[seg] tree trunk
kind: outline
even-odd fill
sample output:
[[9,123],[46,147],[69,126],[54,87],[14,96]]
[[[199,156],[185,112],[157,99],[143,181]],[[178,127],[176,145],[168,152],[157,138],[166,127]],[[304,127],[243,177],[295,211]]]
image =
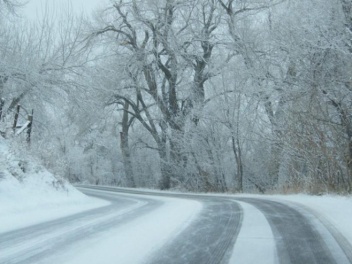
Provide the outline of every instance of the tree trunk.
[[345,131],[347,138],[348,143],[347,160],[348,178],[347,182],[348,186],[347,186],[347,190],[350,194],[352,191],[352,122],[350,119],[350,114],[345,111],[340,104],[338,104],[334,103],[338,106],[337,110],[340,112],[340,116],[341,122],[345,129]]
[[163,141],[159,143],[159,151],[160,163],[161,177],[159,181],[159,187],[161,190],[165,190],[170,189],[171,185],[171,177],[172,171],[167,157],[166,142],[167,141]]
[[120,144],[124,167],[127,187],[136,187],[134,179],[131,157],[129,146],[128,136],[129,128],[129,120],[128,115],[129,103],[125,100],[122,122],[122,132],[120,132]]
[[27,135],[26,140],[29,145],[31,141],[31,136],[33,121],[33,115],[34,113],[33,109],[31,115],[28,115],[28,119],[29,123],[27,129]]
[[179,183],[183,183],[185,174],[185,167],[187,160],[186,156],[182,153],[184,150],[184,132],[180,130],[176,130],[172,129],[170,140],[170,165],[172,168],[172,175],[171,184],[176,185]]
[[[271,145],[271,155],[269,164],[268,169],[269,177],[271,181],[269,184],[274,188],[278,187],[279,173],[280,168],[281,164],[281,156],[284,148],[283,135],[283,131],[285,124],[285,116],[286,94],[280,94],[280,97],[275,113],[274,112],[272,105],[268,98],[264,105],[265,106],[265,110],[267,114],[272,127],[272,131],[273,137]],[[290,65],[289,69],[288,69],[286,78],[289,83],[293,82],[294,76],[295,78],[294,66]]]
[[242,155],[241,150],[238,138],[236,140],[234,136],[232,136],[232,143],[233,151],[235,156],[237,172],[237,189],[239,192],[243,192],[243,172]]
[[5,100],[2,98],[0,98],[0,122],[1,120],[3,111],[4,103],[5,105]]

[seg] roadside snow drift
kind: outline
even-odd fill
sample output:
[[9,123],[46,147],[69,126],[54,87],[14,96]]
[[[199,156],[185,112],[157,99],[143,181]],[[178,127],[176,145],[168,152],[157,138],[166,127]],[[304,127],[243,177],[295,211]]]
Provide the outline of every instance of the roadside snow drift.
[[108,202],[88,197],[77,190],[64,180],[56,177],[49,172],[43,167],[30,160],[28,157],[24,158],[19,158],[11,152],[4,139],[0,137],[0,229],[0,233],[55,219],[72,214],[110,204]]

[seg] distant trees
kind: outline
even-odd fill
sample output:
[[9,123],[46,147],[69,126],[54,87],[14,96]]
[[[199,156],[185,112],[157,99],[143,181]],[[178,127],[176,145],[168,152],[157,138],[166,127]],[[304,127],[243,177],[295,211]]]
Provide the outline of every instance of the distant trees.
[[[276,189],[312,188],[319,185],[323,189],[345,189],[349,162],[343,164],[344,151],[337,151],[339,139],[331,139],[336,132],[336,116],[340,117],[340,126],[345,127],[338,138],[344,134],[349,138],[349,120],[347,110],[342,110],[342,102],[329,95],[338,85],[331,77],[334,71],[337,79],[344,71],[338,53],[350,54],[348,38],[344,37],[333,43],[325,40],[335,35],[346,36],[350,34],[348,11],[350,7],[347,1],[337,1],[333,4],[319,4],[320,11],[305,14],[306,20],[302,20],[303,2],[267,1],[203,1],[199,2],[179,1],[114,1],[90,27],[89,41],[104,49],[103,54],[109,57],[109,62],[102,62],[103,97],[108,108],[115,104],[121,120],[120,145],[127,185],[133,187],[143,173],[138,171],[139,155],[145,152],[158,154],[158,162],[152,164],[160,168],[159,188],[164,189],[175,187],[204,191],[246,190],[250,186],[261,192]],[[331,161],[322,167],[316,159],[318,152]],[[321,10],[329,13],[330,20],[322,21]],[[322,77],[322,58],[329,62]],[[339,170],[338,175],[330,175],[333,167]],[[308,2],[315,7],[315,0]],[[325,48],[332,55],[326,56]],[[336,21],[342,16],[345,21]],[[349,87],[345,81],[342,87]],[[345,98],[345,92],[338,97]]]
[[[275,191],[352,192],[352,162],[351,77],[352,33],[351,2],[343,0],[252,1],[216,0],[194,1],[121,0],[113,1],[92,20],[74,19],[70,13],[56,26],[47,17],[40,26],[31,27],[15,22],[10,25],[2,21],[0,40],[0,96],[4,98],[0,111],[4,122],[11,117],[11,110],[18,102],[33,107],[38,115],[35,125],[41,126],[40,135],[33,144],[34,151],[53,170],[64,175],[72,181],[87,181],[97,184],[113,184],[131,187],[176,188],[198,191],[247,191],[270,192]],[[19,2],[0,1],[1,5]]]
[[[277,8],[277,19],[272,15],[272,32],[277,36],[272,44],[276,51],[281,54],[282,65],[286,65],[283,69],[286,75],[280,82],[275,78],[275,86],[279,88],[271,97],[276,100],[276,110],[268,112],[270,116],[280,115],[281,120],[278,127],[278,133],[274,138],[280,145],[279,155],[273,157],[276,164],[272,173],[277,172],[278,177],[285,181],[281,185],[291,186],[296,185],[298,189],[307,187],[311,190],[317,191],[331,190],[350,191],[349,147],[350,99],[351,95],[347,83],[350,78],[349,73],[351,60],[348,54],[346,28],[347,22],[343,14],[345,9],[343,1],[332,1],[324,3],[312,0],[312,1],[297,1],[285,5],[290,15]],[[312,7],[314,12],[308,12],[308,6]]]

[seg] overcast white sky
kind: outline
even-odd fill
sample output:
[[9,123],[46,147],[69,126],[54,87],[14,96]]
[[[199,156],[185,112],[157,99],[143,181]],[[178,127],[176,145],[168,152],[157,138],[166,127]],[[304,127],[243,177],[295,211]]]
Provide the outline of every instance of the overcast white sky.
[[63,8],[68,7],[66,6],[71,5],[75,13],[85,12],[86,14],[90,14],[95,8],[101,7],[104,2],[107,2],[107,0],[29,0],[29,2],[23,9],[23,15],[29,18],[34,20],[41,16],[47,5],[50,11],[51,12]]

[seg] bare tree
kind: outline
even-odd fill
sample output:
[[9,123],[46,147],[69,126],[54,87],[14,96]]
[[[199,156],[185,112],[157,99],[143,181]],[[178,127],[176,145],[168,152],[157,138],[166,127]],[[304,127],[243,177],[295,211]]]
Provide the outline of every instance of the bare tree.
[[183,182],[188,157],[184,149],[184,134],[187,120],[191,120],[197,126],[201,115],[202,105],[205,99],[205,83],[212,75],[208,68],[214,45],[213,33],[217,29],[220,19],[217,9],[217,1],[208,1],[200,4],[196,3],[167,1],[163,4],[155,2],[151,7],[137,1],[121,1],[114,3],[110,10],[115,12],[117,18],[114,22],[106,21],[104,27],[95,31],[92,36],[112,36],[117,37],[117,45],[121,51],[130,55],[130,63],[128,72],[130,79],[130,92],[134,93],[133,97],[116,91],[114,97],[117,101],[123,100],[131,106],[130,114],[134,116],[154,138],[161,161],[162,178],[159,185],[163,189]]

